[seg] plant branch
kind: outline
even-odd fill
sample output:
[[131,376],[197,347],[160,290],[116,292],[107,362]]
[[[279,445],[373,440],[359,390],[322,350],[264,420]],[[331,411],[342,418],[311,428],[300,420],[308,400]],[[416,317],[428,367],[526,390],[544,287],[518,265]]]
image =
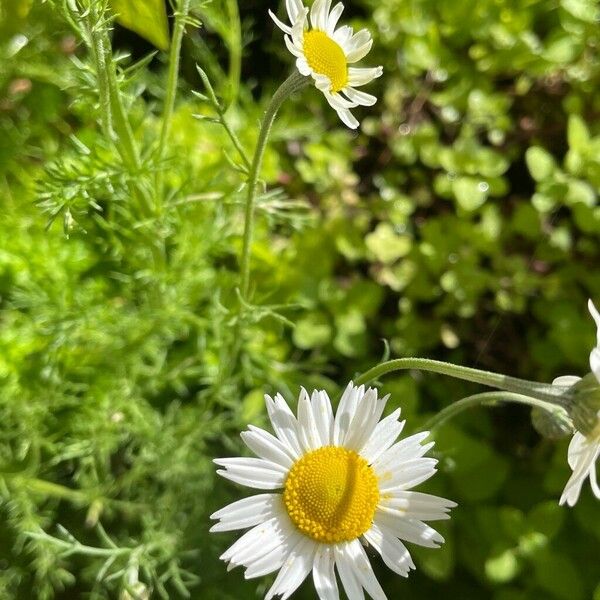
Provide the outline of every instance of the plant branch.
[[357,378],[354,384],[358,385],[368,383],[384,375],[395,371],[413,369],[437,373],[519,394],[526,395],[567,409],[570,403],[570,387],[533,382],[477,369],[455,365],[440,361],[421,358],[401,358],[382,363],[372,368]]
[[455,402],[446,407],[426,422],[423,426],[423,430],[430,431],[440,426],[464,411],[477,406],[484,406],[494,405],[503,402],[508,403],[510,402],[524,404],[533,407],[540,408],[552,414],[561,409],[556,407],[556,405],[520,394],[500,391],[475,394]]
[[172,117],[174,110],[178,81],[182,40],[190,8],[190,0],[178,0],[175,12],[175,20],[170,49],[166,93],[163,110],[161,128],[156,159],[157,170],[155,188],[157,208],[162,206],[164,175],[160,163],[165,154],[171,126]]
[[244,299],[248,299],[250,276],[250,248],[253,234],[256,191],[256,187],[266,146],[273,122],[281,105],[290,95],[304,87],[308,82],[308,78],[295,71],[291,76],[287,78],[275,92],[267,108],[263,117],[248,179],[244,226],[243,246],[241,260],[241,294]]

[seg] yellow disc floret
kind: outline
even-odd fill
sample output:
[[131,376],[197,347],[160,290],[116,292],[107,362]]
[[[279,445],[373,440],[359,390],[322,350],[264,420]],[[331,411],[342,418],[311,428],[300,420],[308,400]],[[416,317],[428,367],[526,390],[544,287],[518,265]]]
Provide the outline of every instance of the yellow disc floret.
[[302,533],[319,542],[334,543],[353,540],[368,530],[371,526],[379,497],[378,481],[374,472],[367,462],[355,452],[342,447],[326,446],[309,452],[295,462],[286,479],[283,498],[286,509],[293,523]]
[[330,91],[333,93],[338,92],[344,88],[348,82],[348,68],[345,54],[340,45],[328,36],[325,32],[318,30],[304,31],[303,46],[304,55],[310,67],[317,73],[327,76],[331,82],[331,87]]

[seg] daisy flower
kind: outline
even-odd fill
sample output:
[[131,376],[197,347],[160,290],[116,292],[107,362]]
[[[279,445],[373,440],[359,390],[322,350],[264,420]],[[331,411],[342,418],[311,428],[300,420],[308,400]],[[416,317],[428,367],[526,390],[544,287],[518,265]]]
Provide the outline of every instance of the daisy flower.
[[[566,485],[560,500],[561,505],[565,503],[573,507],[578,500],[584,481],[589,478],[594,495],[600,500],[600,488],[597,483],[596,468],[596,462],[600,454],[600,411],[597,412],[598,424],[587,436],[578,431],[575,432],[568,449],[568,463],[573,472]],[[600,384],[600,314],[590,299],[587,305],[597,327],[597,343],[590,355],[590,363],[591,371]],[[552,383],[563,386],[572,386],[581,380],[578,376],[564,376],[556,379]]]
[[359,68],[349,66],[367,55],[372,45],[372,39],[368,30],[363,29],[354,34],[352,27],[346,26],[336,27],[344,8],[343,3],[338,3],[331,9],[331,0],[315,0],[310,10],[304,6],[301,0],[286,0],[286,7],[290,25],[283,23],[269,10],[269,14],[276,24],[285,34],[285,42],[288,49],[296,58],[296,66],[301,74],[312,77],[316,86],[324,95],[327,101],[346,125],[354,130],[360,124],[348,109],[361,105],[370,106],[376,102],[376,97],[356,89],[381,76],[383,71],[381,66],[370,68]]
[[390,569],[404,577],[415,567],[404,541],[435,548],[444,541],[441,535],[424,522],[449,518],[449,511],[456,503],[439,497],[410,490],[434,475],[437,460],[424,456],[434,443],[423,443],[429,432],[420,433],[395,442],[404,427],[399,408],[380,421],[388,396],[378,399],[376,390],[357,387],[350,383],[343,394],[335,416],[325,391],[314,391],[310,399],[304,388],[300,393],[297,418],[281,395],[265,396],[267,410],[275,435],[253,426],[241,434],[245,444],[260,458],[227,458],[214,460],[223,469],[216,472],[231,481],[268,492],[248,497],[229,505],[210,516],[220,521],[210,529],[214,532],[248,529],[221,557],[231,568],[242,566],[248,579],[279,571],[265,598],[289,598],[311,572],[317,594],[321,600],[338,600],[339,596],[336,571],[349,600],[364,600],[363,588],[374,600],[385,600],[386,596],[373,572],[364,548],[367,544],[377,551]]

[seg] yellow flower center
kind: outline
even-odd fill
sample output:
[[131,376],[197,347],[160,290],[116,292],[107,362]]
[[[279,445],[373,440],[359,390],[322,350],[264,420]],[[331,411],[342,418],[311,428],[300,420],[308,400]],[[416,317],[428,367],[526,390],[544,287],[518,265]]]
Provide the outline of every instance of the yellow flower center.
[[303,45],[303,49],[304,55],[310,67],[317,73],[327,76],[331,82],[331,92],[338,92],[346,86],[348,82],[348,70],[345,53],[341,47],[323,31],[315,30],[304,32]]
[[355,452],[341,447],[325,446],[306,454],[294,463],[286,479],[283,498],[286,509],[293,523],[302,533],[316,541],[326,543],[334,543],[356,539],[371,527],[379,496],[378,482],[375,473],[365,460]]

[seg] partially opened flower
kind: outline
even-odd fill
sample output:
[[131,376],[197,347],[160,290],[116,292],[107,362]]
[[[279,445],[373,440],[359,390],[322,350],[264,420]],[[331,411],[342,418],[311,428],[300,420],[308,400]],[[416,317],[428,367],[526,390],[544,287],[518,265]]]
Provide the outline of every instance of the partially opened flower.
[[[593,385],[591,395],[586,388],[585,400],[580,394],[575,393],[575,403],[589,401],[589,406],[583,408],[588,410],[594,405],[592,417],[595,415],[595,426],[585,434],[577,430],[570,443],[568,451],[568,463],[573,472],[566,485],[559,503],[572,506],[577,502],[584,482],[589,477],[592,489],[596,497],[600,500],[600,488],[597,483],[596,468],[596,462],[600,454],[600,412],[597,397],[600,393],[600,314],[590,299],[588,307],[597,327],[597,343],[590,355],[591,378],[595,378],[598,385]],[[563,376],[554,380],[554,384],[565,386],[581,385],[581,378],[574,376]],[[576,428],[578,421],[574,418]],[[575,406],[575,412],[580,407]]]
[[385,564],[401,576],[407,576],[414,563],[402,540],[427,547],[436,547],[443,542],[442,536],[424,522],[449,518],[449,510],[455,503],[439,497],[410,490],[434,474],[437,460],[424,456],[434,443],[422,444],[429,433],[420,433],[396,442],[405,422],[399,422],[400,409],[380,420],[388,397],[378,399],[376,390],[350,385],[346,388],[335,416],[325,391],[314,391],[311,398],[302,389],[296,418],[281,395],[266,398],[266,405],[275,435],[253,426],[241,434],[245,444],[261,458],[230,458],[214,460],[223,468],[218,474],[237,483],[270,492],[244,498],[214,513],[211,517],[220,521],[210,531],[248,530],[220,557],[232,567],[244,566],[246,578],[259,577],[278,570],[276,578],[266,596],[267,600],[277,595],[287,599],[311,572],[317,594],[323,600],[339,599],[336,571],[349,600],[364,599],[364,591],[377,600],[387,598],[373,572],[363,545],[369,545],[380,554]]
[[269,12],[278,27],[284,31],[286,45],[291,53],[296,57],[296,66],[301,74],[312,77],[316,86],[324,95],[328,102],[337,112],[341,120],[350,128],[357,128],[359,124],[349,109],[361,105],[370,106],[376,102],[376,97],[355,89],[381,76],[383,71],[381,66],[373,68],[361,68],[349,66],[367,55],[372,45],[372,39],[368,30],[364,29],[354,33],[352,28],[346,25],[337,28],[338,22],[344,8],[341,2],[331,9],[331,0],[315,0],[310,10],[304,6],[302,0],[285,0],[290,25],[283,24],[270,10]]

